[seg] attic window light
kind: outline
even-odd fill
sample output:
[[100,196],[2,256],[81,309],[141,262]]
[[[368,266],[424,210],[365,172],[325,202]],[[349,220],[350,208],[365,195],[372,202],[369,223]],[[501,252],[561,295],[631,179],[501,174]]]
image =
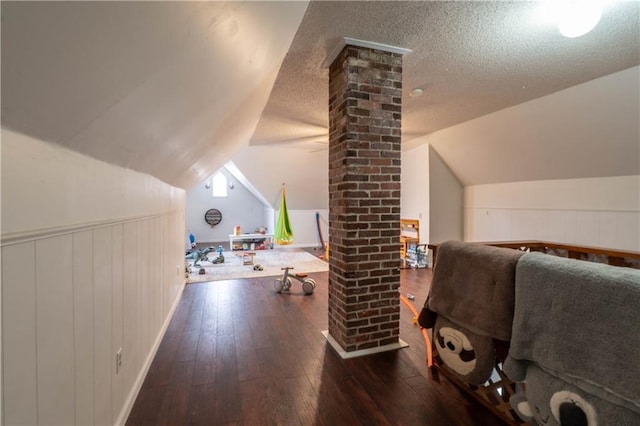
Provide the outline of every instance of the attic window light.
[[223,173],[219,172],[212,178],[212,197],[227,197],[227,178]]

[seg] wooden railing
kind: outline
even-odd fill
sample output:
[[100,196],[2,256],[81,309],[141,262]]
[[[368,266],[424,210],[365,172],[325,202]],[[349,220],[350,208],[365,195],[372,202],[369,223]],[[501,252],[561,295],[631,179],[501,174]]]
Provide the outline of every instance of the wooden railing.
[[[532,251],[545,253],[558,256],[619,266],[640,269],[640,252],[634,251],[627,251],[595,247],[587,246],[581,246],[559,243],[529,240],[523,241],[478,242],[473,244],[478,244],[517,249],[525,251]],[[428,248],[432,250],[433,256],[433,265],[435,265],[437,256],[438,244],[429,244]]]

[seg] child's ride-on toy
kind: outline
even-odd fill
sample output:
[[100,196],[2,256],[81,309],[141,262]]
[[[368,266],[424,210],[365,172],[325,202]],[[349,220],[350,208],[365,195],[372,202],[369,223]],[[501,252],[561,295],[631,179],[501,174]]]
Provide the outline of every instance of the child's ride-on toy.
[[275,280],[274,285],[275,290],[279,293],[283,291],[289,291],[291,284],[291,277],[301,282],[303,291],[306,295],[312,294],[316,286],[316,282],[312,278],[308,278],[308,274],[302,273],[290,274],[289,271],[291,269],[295,269],[292,267],[285,267],[280,269],[284,271],[284,272],[282,277]]

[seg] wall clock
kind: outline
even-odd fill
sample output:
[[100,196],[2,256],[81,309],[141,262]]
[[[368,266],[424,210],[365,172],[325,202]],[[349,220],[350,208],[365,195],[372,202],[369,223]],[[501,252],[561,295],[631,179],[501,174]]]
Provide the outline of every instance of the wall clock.
[[207,210],[204,216],[205,222],[207,223],[212,227],[216,226],[217,225],[221,222],[222,218],[222,213],[217,209],[211,209]]

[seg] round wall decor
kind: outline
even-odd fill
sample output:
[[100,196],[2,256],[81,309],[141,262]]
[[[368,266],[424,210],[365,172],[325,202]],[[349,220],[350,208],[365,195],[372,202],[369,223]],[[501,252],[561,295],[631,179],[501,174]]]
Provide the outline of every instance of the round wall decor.
[[217,209],[210,209],[205,213],[204,218],[206,223],[213,227],[213,226],[217,225],[221,222],[222,218],[222,213]]

